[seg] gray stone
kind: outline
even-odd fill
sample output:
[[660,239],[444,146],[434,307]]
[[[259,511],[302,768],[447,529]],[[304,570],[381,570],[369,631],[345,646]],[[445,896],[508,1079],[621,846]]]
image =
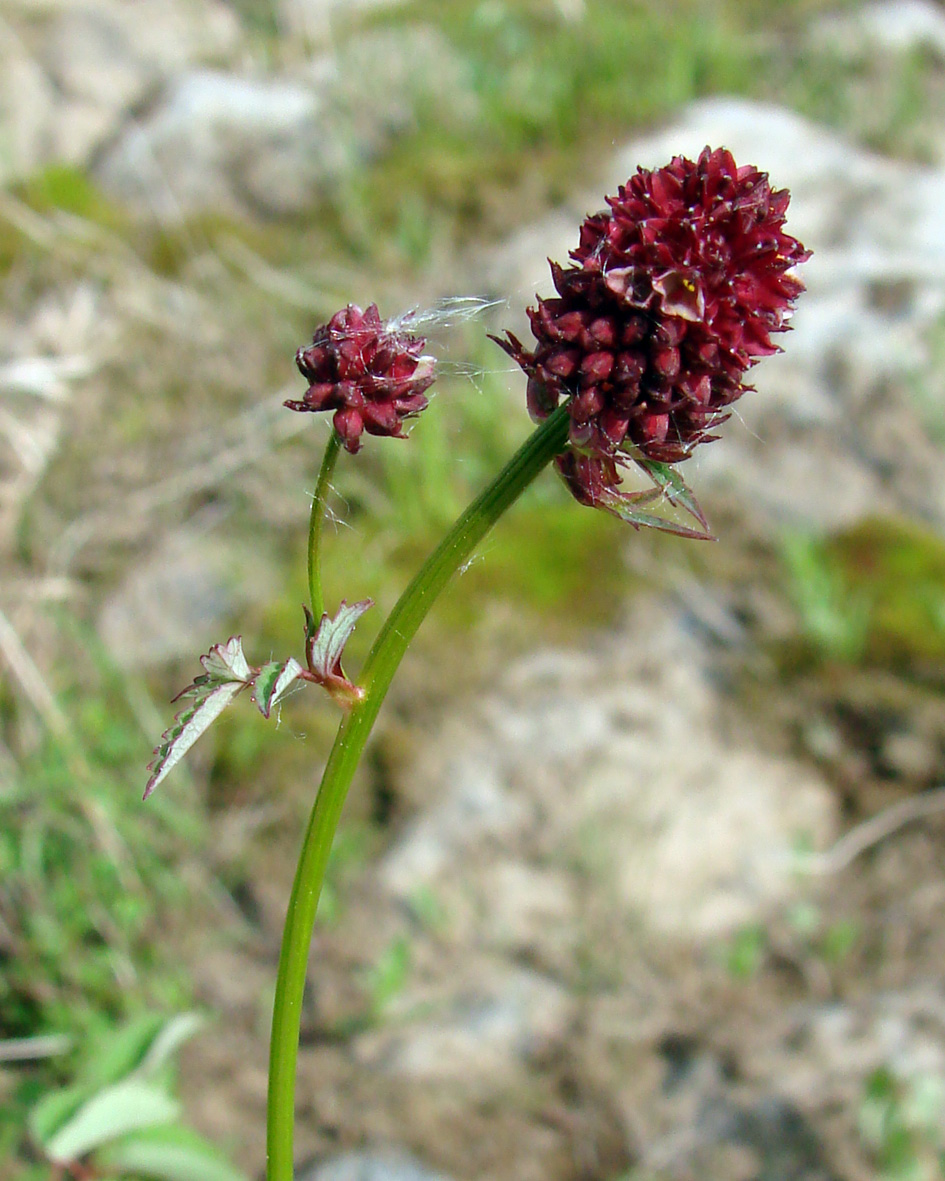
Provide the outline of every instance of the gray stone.
[[[431,25],[413,25],[402,28],[380,29],[360,34],[343,43],[333,55],[330,85],[326,88],[326,100],[335,118],[349,125],[349,133],[372,150],[382,149],[392,137],[413,125],[419,107],[436,104],[438,124],[444,128],[462,128],[474,119],[478,111],[470,65],[458,54],[444,34]],[[317,63],[316,69],[324,71],[324,63]]]
[[670,1035],[660,1046],[662,1084],[654,1088],[652,1078],[628,1080],[622,1101],[639,1133],[639,1164],[644,1173],[675,1181],[706,1177],[738,1181],[841,1181],[828,1163],[814,1128],[803,1113],[810,1108],[789,1102],[775,1092],[757,1086],[747,1093],[731,1076],[715,1053],[690,1038]]
[[711,939],[758,918],[797,890],[794,849],[801,838],[822,846],[832,835],[835,819],[831,789],[816,773],[798,764],[719,737],[718,705],[704,671],[700,644],[665,606],[645,601],[608,645],[578,653],[547,653],[514,664],[473,715],[448,725],[439,748],[425,752],[410,773],[413,783],[453,784],[445,799],[420,816],[380,866],[381,883],[398,898],[409,898],[425,887],[459,910],[464,897],[474,896],[479,917],[472,921],[482,943],[553,950],[541,930],[551,921],[573,936],[580,925],[571,878],[554,872],[545,879],[533,860],[537,855],[546,870],[568,863],[594,878],[594,893],[609,900],[614,922],[634,923],[687,940]]
[[10,542],[24,501],[40,482],[61,441],[63,423],[71,413],[76,386],[99,368],[113,334],[114,321],[91,283],[81,282],[71,287],[63,284],[37,301],[28,311],[20,307],[18,319],[0,315],[0,551]]
[[273,0],[278,6],[280,28],[290,35],[305,38],[314,43],[320,43],[328,40],[332,32],[332,21],[338,17],[348,18],[355,13],[365,13],[375,9],[396,7],[402,4],[404,0]]
[[209,644],[226,640],[220,629],[239,604],[263,593],[260,588],[266,584],[265,564],[240,554],[209,531],[207,521],[202,529],[196,522],[177,530],[131,571],[105,599],[98,619],[98,629],[111,654],[126,667],[144,668],[208,650]]
[[98,179],[113,194],[163,219],[174,220],[204,208],[233,213],[257,212],[274,217],[308,209],[319,193],[389,146],[392,139],[411,125],[419,104],[430,101],[444,102],[447,120],[463,122],[474,114],[471,82],[464,78],[464,65],[441,33],[427,26],[364,33],[314,60],[292,77],[254,77],[216,70],[194,69],[177,75],[152,109],[124,132],[97,165]]
[[490,961],[463,970],[467,973],[458,984],[452,979],[446,987],[410,990],[397,1006],[405,1015],[417,1010],[432,1016],[362,1035],[355,1044],[355,1054],[361,1062],[411,1079],[458,1084],[466,1089],[478,1089],[514,1077],[515,1070],[536,1054],[545,1053],[561,1043],[575,1014],[575,1003],[564,988],[543,975]]
[[485,941],[497,949],[513,955],[553,954],[558,948],[565,953],[573,948],[578,918],[576,887],[571,877],[561,870],[541,868],[511,859],[491,864],[481,895],[482,923]]
[[[43,59],[61,86],[71,94],[106,104],[135,102],[144,95],[141,72],[167,79],[193,63],[225,62],[240,50],[241,29],[233,8],[223,0],[136,0],[133,5],[117,0],[46,0],[49,18],[42,32]],[[110,92],[110,84],[119,87],[115,93]]]
[[216,71],[196,70],[177,78],[153,113],[129,129],[97,167],[99,179],[112,193],[157,215],[171,220],[201,207],[232,213],[253,207],[276,213],[298,208],[311,201],[318,178],[329,168],[330,148],[319,125],[320,102],[313,87],[299,82],[259,80]]
[[169,77],[193,63],[225,60],[238,44],[239,26],[234,13],[220,0],[195,3],[190,0],[137,0],[133,6],[118,0],[84,0],[78,3],[60,3],[50,0],[36,14],[26,13],[20,22],[0,23],[0,179],[23,176],[50,162],[63,161],[86,167],[98,151],[119,133],[130,112],[145,105]]
[[116,13],[106,8],[76,6],[61,13],[52,24],[44,39],[42,52],[47,71],[57,86],[65,95],[97,107],[122,111],[141,101],[156,77],[156,69],[144,54],[147,41],[139,36],[135,38],[133,28],[115,18]]
[[[445,798],[426,814],[419,817],[383,861],[379,871],[382,883],[396,896],[407,899],[434,880],[459,855],[481,839],[490,835],[514,833],[522,824],[524,816],[522,807],[501,784],[495,762],[486,751],[466,751],[443,767]],[[437,750],[450,750],[450,740],[447,736],[445,747]]]
[[445,1176],[434,1171],[400,1150],[390,1149],[386,1150],[348,1152],[325,1160],[303,1174],[299,1181],[448,1181]]
[[872,1072],[884,1067],[903,1080],[917,1084],[928,1079],[937,1080],[945,1092],[945,996],[938,982],[919,982],[909,990],[875,994],[850,1003],[840,1002],[801,1008],[794,1012],[782,1033],[781,1041],[791,1046],[791,1053],[785,1057],[780,1046],[773,1047],[772,1067],[778,1071],[779,1090],[801,1102],[815,1086],[825,1095],[857,1095]]

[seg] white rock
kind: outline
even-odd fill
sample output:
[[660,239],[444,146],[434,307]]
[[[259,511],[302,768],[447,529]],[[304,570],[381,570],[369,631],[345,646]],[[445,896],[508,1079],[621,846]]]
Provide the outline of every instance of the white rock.
[[506,860],[490,866],[488,873],[480,877],[485,941],[498,949],[517,955],[541,953],[550,947],[552,952],[572,946],[575,940],[578,909],[574,882],[570,876],[560,870],[537,867],[513,860]]
[[24,176],[37,169],[50,158],[55,105],[55,92],[44,72],[18,37],[0,21],[0,184]]
[[333,19],[340,17],[349,18],[352,14],[368,12],[374,9],[396,7],[404,0],[274,0],[278,5],[279,27],[292,35],[304,37],[314,42],[324,41],[331,36]]
[[86,167],[99,149],[117,134],[130,111],[145,104],[167,79],[191,64],[227,60],[239,43],[239,25],[233,12],[220,0],[138,0],[132,5],[119,0],[81,0],[74,2],[49,1],[21,5],[20,21],[0,22],[0,179],[23,176],[55,160]]
[[386,148],[394,138],[412,125],[419,104],[440,101],[447,124],[461,124],[475,113],[473,89],[462,59],[436,29],[425,26],[367,31],[299,68],[298,77],[252,77],[219,70],[190,70],[177,74],[153,109],[126,130],[97,166],[98,179],[114,194],[163,219],[173,220],[205,208],[232,214],[253,211],[278,217],[308,209],[320,191]]
[[[608,846],[617,868],[617,887],[627,905],[642,914],[647,923],[683,936],[696,931],[702,936],[730,933],[791,893],[798,841],[811,837],[820,844],[831,828],[833,805],[822,781],[798,766],[750,751],[730,751],[704,737],[689,743],[681,733],[672,745],[673,756],[662,753],[662,764],[647,763],[632,745],[614,748],[607,766],[593,769],[595,794],[605,789],[608,776],[621,795],[587,831],[595,832],[600,853]],[[639,771],[628,776],[626,759],[634,759]]]
[[862,997],[856,1001],[800,1008],[790,1015],[780,1039],[791,1046],[789,1055],[776,1047],[769,1061],[759,1055],[763,1072],[772,1074],[781,1092],[803,1103],[815,1090],[824,1095],[848,1094],[859,1097],[869,1075],[881,1068],[890,1070],[900,1079],[917,1084],[933,1081],[945,1092],[945,999],[939,981],[917,981],[911,989]]
[[444,798],[427,813],[418,818],[382,863],[379,871],[382,882],[389,891],[400,898],[409,899],[421,888],[431,882],[464,851],[486,836],[512,833],[520,827],[525,816],[522,807],[503,786],[494,761],[487,752],[466,750],[459,758],[449,761],[444,768]]
[[79,355],[57,357],[39,356],[21,358],[0,366],[0,391],[30,394],[54,402],[64,402],[69,396],[71,382],[89,375],[95,367],[90,357]]
[[844,55],[857,56],[870,50],[878,50],[905,53],[921,49],[930,49],[945,57],[945,11],[931,0],[881,0],[858,9],[851,13],[830,14],[815,22],[810,35],[811,44],[818,49],[826,48]]
[[341,1154],[323,1161],[302,1175],[299,1181],[448,1181],[443,1175],[432,1170],[404,1152],[393,1149],[373,1151],[354,1151]]
[[313,88],[302,83],[251,79],[215,71],[197,70],[178,77],[161,104],[149,116],[132,126],[101,163],[97,174],[110,191],[155,213],[158,217],[174,218],[199,207],[232,212],[244,208],[247,202],[277,213],[303,205],[312,195],[312,188],[326,159],[326,138],[318,128],[319,101]]
[[63,94],[92,106],[120,112],[141,101],[156,78],[156,70],[145,55],[148,39],[133,35],[136,30],[116,18],[116,13],[110,9],[78,6],[62,11],[44,37],[42,52],[47,71]]
[[[65,85],[77,94],[107,102],[115,101],[104,85],[105,77],[127,86],[129,78],[124,73],[137,62],[164,80],[192,64],[225,61],[240,50],[241,28],[233,8],[222,0],[134,0],[133,5],[121,0],[53,0],[48,6],[52,17],[46,27],[47,50],[45,56]],[[117,97],[125,102],[130,92],[122,90]],[[104,78],[92,76],[102,70]]]
[[100,611],[98,627],[107,646],[125,666],[141,668],[208,650],[209,644],[226,640],[221,631],[226,617],[234,612],[238,604],[264,592],[268,579],[264,563],[253,564],[244,553],[243,560],[209,530],[213,517],[201,523],[192,523],[169,536],[145,561],[132,568],[125,579],[107,596]]

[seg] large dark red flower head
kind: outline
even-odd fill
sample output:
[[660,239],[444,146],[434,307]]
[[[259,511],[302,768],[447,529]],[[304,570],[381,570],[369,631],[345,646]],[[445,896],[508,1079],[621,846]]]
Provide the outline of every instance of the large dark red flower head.
[[673,464],[687,458],[727,416],[727,408],[745,392],[744,373],[762,357],[778,351],[771,334],[785,331],[794,300],[804,288],[789,270],[810,256],[783,228],[790,193],[771,189],[767,175],[750,166],[737,167],[729,151],[705,148],[697,162],[679,156],[659,171],[640,170],[606,202],[610,209],[586,218],[568,268],[550,263],[558,297],[540,300],[528,313],[537,346],[530,352],[511,334],[500,344],[529,375],[528,402],[533,419],[545,419],[563,398],[569,400],[571,455],[562,457],[558,465],[573,491],[579,486],[587,503],[598,503],[600,490],[620,483],[616,467],[626,455]]
[[287,408],[300,411],[334,411],[333,425],[350,454],[359,451],[363,430],[373,435],[403,437],[403,420],[420,413],[429,403],[424,393],[434,381],[434,358],[422,355],[425,339],[406,334],[383,322],[375,304],[364,310],[350,304],[314,333],[312,345],[299,349],[296,358],[298,368],[311,385],[301,401],[285,401]]

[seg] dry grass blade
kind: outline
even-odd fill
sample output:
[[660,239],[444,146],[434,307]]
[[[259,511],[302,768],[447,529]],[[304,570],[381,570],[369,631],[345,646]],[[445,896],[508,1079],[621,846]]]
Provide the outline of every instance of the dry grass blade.
[[808,855],[802,862],[803,870],[812,874],[825,875],[839,872],[845,869],[859,856],[911,822],[928,817],[945,809],[945,787],[940,787],[897,803],[851,829],[827,852]]
[[42,674],[25,647],[17,632],[4,612],[0,609],[0,653],[28,699],[51,732],[60,739],[71,743],[71,730],[68,721],[56,702]]
[[73,1038],[66,1034],[55,1034],[43,1036],[11,1039],[0,1041],[0,1063],[35,1061],[61,1055],[69,1051],[73,1044]]

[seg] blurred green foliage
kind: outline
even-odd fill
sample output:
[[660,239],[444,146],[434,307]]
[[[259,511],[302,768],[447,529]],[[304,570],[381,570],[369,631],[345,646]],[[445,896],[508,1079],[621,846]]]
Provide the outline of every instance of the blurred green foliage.
[[879,1181],[936,1181],[945,1174],[945,1137],[942,1132],[945,1109],[945,1081],[937,1075],[923,1074],[908,1078],[900,1077],[886,1066],[875,1071],[868,1080],[860,1113],[860,1132],[866,1146],[871,1153]]
[[826,659],[884,667],[902,672],[931,673],[945,657],[945,544],[937,533],[916,522],[893,518],[867,518],[826,538],[794,535],[784,537],[782,551],[790,588],[803,630],[813,652]]
[[[90,1037],[77,1054],[72,1083],[47,1093],[30,1109],[28,1124],[33,1141],[42,1157],[70,1175],[106,1175],[116,1180],[149,1178],[155,1181],[245,1181],[245,1175],[230,1165],[221,1152],[186,1126],[175,1093],[174,1058],[179,1047],[199,1030],[204,1020],[192,1011],[166,1019],[150,1013]],[[49,1177],[47,1165],[25,1171],[23,1180]]]
[[[59,699],[68,729],[43,734],[25,750],[0,789],[0,1040],[64,1033],[74,1040],[104,1038],[112,1024],[149,1012],[167,1012],[189,1003],[190,987],[185,966],[170,950],[178,910],[199,914],[201,909],[179,869],[199,856],[207,831],[193,801],[171,792],[152,809],[140,804],[141,759],[148,740],[123,676],[109,666],[94,641],[83,642],[83,631],[63,622],[62,666],[74,670]],[[0,1115],[0,1157],[7,1156],[21,1131],[23,1106],[59,1074],[61,1063],[53,1062],[19,1069],[13,1079],[13,1100]],[[10,742],[14,723],[22,725],[9,695],[0,688],[0,717],[5,717],[4,738]]]

